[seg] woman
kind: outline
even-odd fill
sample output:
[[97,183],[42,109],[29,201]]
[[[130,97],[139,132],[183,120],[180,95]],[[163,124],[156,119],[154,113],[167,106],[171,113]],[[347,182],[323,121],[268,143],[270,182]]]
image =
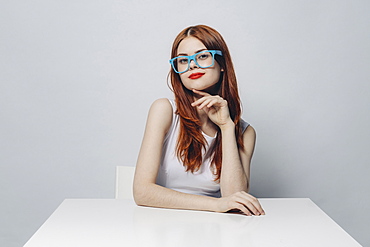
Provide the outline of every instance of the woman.
[[173,43],[170,76],[172,88],[175,96],[175,101],[164,99],[157,99],[150,108],[143,140],[137,162],[134,183],[134,197],[137,204],[145,206],[225,212],[232,210],[236,210],[248,215],[263,215],[264,211],[256,198],[247,193],[249,189],[250,165],[255,143],[255,132],[253,128],[240,118],[241,114],[240,102],[235,75],[230,55],[225,42],[222,37],[216,30],[204,25],[199,25],[184,29],[176,38]]

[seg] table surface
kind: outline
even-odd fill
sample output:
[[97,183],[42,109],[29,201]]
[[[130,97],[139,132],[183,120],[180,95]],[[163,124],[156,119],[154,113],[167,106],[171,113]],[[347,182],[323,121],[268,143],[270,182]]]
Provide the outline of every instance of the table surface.
[[149,247],[154,246],[167,247],[197,246],[228,247],[239,246],[255,247],[282,246],[286,247],[309,246],[329,246],[342,247],[361,246],[356,241],[309,199],[305,198],[297,199],[259,199],[266,212],[266,216],[247,216],[238,214],[218,213],[210,212],[139,207],[131,200],[103,199],[66,199],[23,247],[76,247],[93,246],[106,247],[142,246]]

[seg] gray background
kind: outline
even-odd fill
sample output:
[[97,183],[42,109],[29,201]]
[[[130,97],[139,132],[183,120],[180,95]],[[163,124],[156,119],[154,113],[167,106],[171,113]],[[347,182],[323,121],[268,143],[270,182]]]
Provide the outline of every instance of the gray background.
[[234,60],[244,108],[243,117],[256,128],[258,136],[257,146],[252,169],[252,193],[259,197],[309,197],[362,245],[370,246],[368,231],[370,202],[369,197],[370,132],[369,127],[370,85],[369,80],[370,42],[369,1],[278,1],[274,0],[258,1],[151,1],[86,0],[64,1],[1,1],[0,16],[0,196],[0,246],[14,247],[23,245],[65,198],[114,198],[115,166],[135,164],[142,137],[148,109],[155,99],[172,95],[166,84],[171,43],[179,31],[190,25],[203,23],[216,28],[225,37]]

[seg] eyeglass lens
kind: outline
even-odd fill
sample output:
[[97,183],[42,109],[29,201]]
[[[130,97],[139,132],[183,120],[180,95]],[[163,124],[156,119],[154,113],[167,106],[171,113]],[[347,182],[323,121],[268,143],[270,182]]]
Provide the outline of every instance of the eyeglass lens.
[[[212,66],[214,58],[213,57],[212,53],[207,51],[203,51],[205,52],[198,53],[195,57],[196,63],[202,68],[206,68]],[[178,68],[176,68],[179,73],[184,72],[189,69],[190,62],[189,61],[189,57],[185,56],[181,57],[179,57],[174,60],[174,65]]]

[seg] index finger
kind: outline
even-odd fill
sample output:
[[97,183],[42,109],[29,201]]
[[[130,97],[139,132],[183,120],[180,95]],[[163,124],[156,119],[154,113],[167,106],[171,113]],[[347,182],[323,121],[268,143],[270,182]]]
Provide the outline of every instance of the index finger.
[[258,210],[261,215],[265,215],[265,213],[260,203],[257,198],[256,198],[249,194],[245,192],[243,192],[251,198],[251,202],[256,209]]

